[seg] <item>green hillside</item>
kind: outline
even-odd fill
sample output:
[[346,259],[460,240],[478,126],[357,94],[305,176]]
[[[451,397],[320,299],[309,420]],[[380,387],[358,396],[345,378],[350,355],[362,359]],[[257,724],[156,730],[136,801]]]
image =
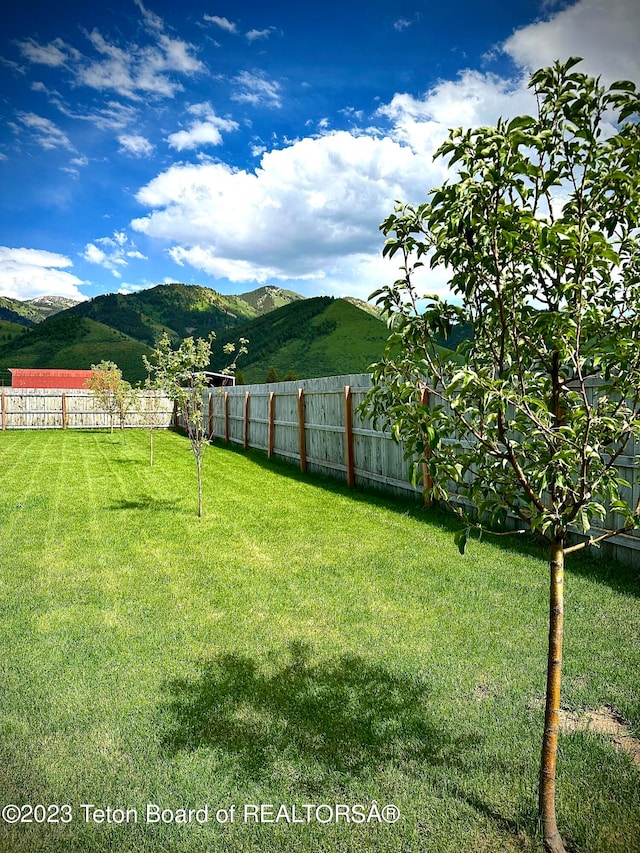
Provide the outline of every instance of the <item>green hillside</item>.
[[233,331],[249,339],[249,354],[238,364],[246,383],[263,382],[272,365],[281,379],[292,370],[300,378],[310,378],[348,373],[366,372],[370,364],[380,358],[389,331],[381,320],[346,300],[329,297],[316,297],[294,302]]
[[[86,368],[104,359],[116,362],[131,383],[145,378],[142,354],[147,354],[165,329],[176,342],[189,335],[205,337],[213,329],[218,335],[211,369],[218,370],[226,365],[228,358],[222,354],[222,345],[243,336],[249,339],[249,354],[240,361],[239,367],[246,382],[263,382],[272,365],[281,379],[293,372],[299,379],[366,371],[371,363],[379,359],[387,337],[387,328],[376,313],[354,301],[329,297],[304,298],[293,292],[268,286],[239,296],[224,296],[211,289],[194,285],[170,284],[128,295],[110,294],[77,304],[43,320],[26,328],[7,321],[0,329],[0,372],[12,367]],[[27,303],[19,303],[26,312],[30,310]]]
[[41,322],[47,318],[59,312],[75,306],[78,301],[58,296],[43,296],[24,301],[0,296],[0,320],[6,320],[26,326]]
[[6,343],[0,338],[0,374],[5,375],[9,367],[40,368],[86,369],[104,359],[116,362],[123,371],[124,378],[131,382],[143,380],[146,375],[142,360],[142,354],[150,355],[150,349],[144,343],[137,341],[118,331],[88,318],[77,317],[64,312],[24,330],[20,336]]
[[0,346],[20,336],[24,332],[25,328],[24,324],[3,319],[0,319]]
[[161,285],[132,294],[110,294],[96,297],[90,301],[78,304],[66,312],[79,317],[88,317],[152,346],[165,330],[175,342],[187,336],[206,337],[210,331],[218,332],[245,322],[257,315],[256,310],[238,296],[224,296],[209,288],[174,283]]
[[6,321],[25,326],[29,326],[36,322],[37,311],[27,303],[5,297],[0,296],[0,320]]
[[254,309],[257,315],[261,316],[276,309],[287,305],[293,302],[304,299],[304,297],[294,291],[288,290],[273,286],[266,286],[247,293],[240,294],[239,298],[241,299]]

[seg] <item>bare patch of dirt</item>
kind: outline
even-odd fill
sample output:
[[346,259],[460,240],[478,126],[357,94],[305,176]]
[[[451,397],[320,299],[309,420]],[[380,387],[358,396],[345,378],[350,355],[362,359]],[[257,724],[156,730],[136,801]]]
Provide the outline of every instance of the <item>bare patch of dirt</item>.
[[474,688],[473,696],[476,701],[481,701],[486,700],[490,698],[494,695],[492,689],[485,683],[480,683]]
[[604,736],[617,748],[629,755],[634,765],[640,769],[640,740],[633,735],[627,723],[609,706],[603,706],[597,709],[589,711],[583,714],[575,714],[564,710],[560,711],[559,719],[560,731],[565,734],[571,734],[577,731],[587,731]]

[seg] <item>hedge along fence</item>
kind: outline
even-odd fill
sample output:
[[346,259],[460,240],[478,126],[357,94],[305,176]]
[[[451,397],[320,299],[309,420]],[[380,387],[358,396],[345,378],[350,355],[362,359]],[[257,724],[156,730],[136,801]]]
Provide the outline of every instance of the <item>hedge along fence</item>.
[[[83,429],[108,428],[112,425],[109,413],[101,407],[93,391],[89,390],[37,389],[4,388],[0,392],[0,409],[1,429]],[[173,404],[168,398],[151,391],[139,391],[137,395],[139,405],[130,407],[124,422],[124,427],[137,428],[149,427],[149,422],[145,415],[138,412],[138,407],[154,413],[154,428],[167,428],[173,424]],[[119,418],[114,416],[114,426],[120,426]]]
[[[357,408],[371,386],[370,374],[356,374],[318,379],[212,389],[207,393],[208,429],[210,437],[266,452],[268,456],[277,456],[298,464],[302,471],[314,471],[342,478],[351,486],[362,486],[378,488],[398,494],[421,496],[422,487],[413,487],[409,481],[410,463],[404,459],[404,445],[395,442],[388,430],[372,429],[369,422],[358,414]],[[612,538],[601,546],[601,553],[624,562],[640,566],[640,530]],[[639,448],[629,446],[627,454],[618,460],[617,465],[622,477],[633,485],[623,490],[625,498],[634,506],[640,496],[640,486],[635,456]],[[602,528],[593,528],[587,535],[598,536],[605,530],[620,527],[620,519],[610,511]]]

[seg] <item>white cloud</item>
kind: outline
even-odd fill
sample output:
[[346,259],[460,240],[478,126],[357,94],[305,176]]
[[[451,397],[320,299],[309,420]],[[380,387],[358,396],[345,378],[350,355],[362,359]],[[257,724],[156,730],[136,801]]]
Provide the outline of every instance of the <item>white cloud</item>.
[[449,128],[460,126],[467,127],[494,124],[499,117],[530,113],[535,107],[534,95],[527,88],[527,79],[524,75],[515,83],[492,74],[484,74],[471,70],[462,71],[457,80],[441,81],[420,99],[406,93],[394,95],[390,103],[379,108],[378,114],[387,117],[392,123],[391,133],[394,139],[409,145],[415,150],[427,155],[432,154],[446,138]]
[[85,261],[102,267],[108,270],[117,278],[121,278],[121,269],[128,265],[128,259],[146,259],[145,255],[138,251],[135,245],[123,231],[115,231],[111,237],[105,237],[97,238],[93,243],[87,243],[81,256]]
[[85,245],[85,250],[82,256],[85,261],[96,264],[103,264],[107,257],[106,254],[93,243],[89,243]]
[[191,74],[205,70],[203,64],[193,56],[194,46],[177,39],[172,39],[162,33],[154,33],[157,43],[143,47],[131,43],[124,48],[107,42],[100,32],[94,29],[87,37],[96,51],[105,58],[80,65],[77,69],[78,82],[97,90],[112,90],[133,100],[140,100],[142,96],[151,94],[164,97],[172,97],[184,88],[182,83],[172,77],[170,72]]
[[191,124],[188,131],[184,130],[173,133],[168,138],[168,142],[170,146],[178,151],[200,147],[204,145],[220,145],[222,142],[222,135],[216,125],[210,122],[196,122]]
[[147,27],[145,44],[128,43],[122,46],[108,41],[96,28],[85,34],[93,50],[98,54],[98,59],[83,55],[80,51],[59,39],[44,45],[38,44],[33,38],[18,43],[22,53],[31,63],[43,64],[53,67],[64,67],[72,76],[74,84],[86,86],[101,91],[114,91],[124,97],[137,101],[149,96],[172,97],[184,87],[175,75],[192,75],[206,70],[203,64],[196,56],[197,51],[195,46],[183,40],[169,36],[164,31],[164,24],[161,18],[146,9],[140,0],[135,0]]
[[167,140],[170,146],[179,151],[200,147],[204,145],[218,145],[223,142],[222,131],[227,132],[237,130],[239,126],[237,122],[230,119],[219,117],[209,103],[207,102],[190,106],[188,111],[191,115],[202,117],[202,121],[192,121],[187,130],[182,130],[169,135]]
[[171,244],[171,257],[178,263],[186,263],[209,274],[234,281],[262,283],[270,279],[322,279],[346,259],[379,254],[383,243],[377,227],[392,207],[395,199],[426,192],[430,167],[424,158],[389,138],[377,139],[340,132],[313,139],[304,139],[286,148],[265,153],[256,171],[235,170],[222,163],[176,165],[156,177],[136,195],[139,201],[153,209],[149,215],[131,222],[134,229]]
[[517,64],[529,71],[552,64],[557,59],[563,60],[573,55],[585,58],[579,69],[594,76],[602,75],[604,83],[610,83],[617,79],[640,80],[640,4],[635,0],[580,0],[575,4],[557,12],[549,18],[518,30],[504,43],[503,48]]
[[206,22],[215,24],[217,26],[226,31],[234,34],[238,32],[237,25],[225,17],[205,14],[203,18]]
[[58,38],[46,45],[40,45],[34,39],[30,38],[17,43],[22,55],[34,64],[42,64],[51,67],[58,67],[63,66],[71,60],[77,60],[80,55],[77,50],[66,44],[63,40]]
[[118,294],[126,295],[132,293],[139,292],[149,287],[154,286],[155,283],[147,282],[141,283],[126,283],[122,282],[117,291]]
[[136,121],[139,114],[137,108],[131,105],[126,105],[116,101],[109,101],[103,106],[90,113],[80,113],[72,109],[58,97],[51,101],[66,116],[72,119],[91,123],[100,130],[122,130]]
[[60,147],[73,150],[73,146],[67,135],[50,119],[40,116],[32,112],[21,112],[17,117],[23,126],[33,133],[35,140],[40,146],[46,150],[52,150]]
[[89,163],[88,157],[83,156],[70,158],[69,165],[65,167],[61,167],[62,171],[64,171],[74,178],[78,178],[80,174],[80,168],[86,167]]
[[148,157],[154,152],[154,146],[151,142],[141,135],[135,134],[123,134],[117,137],[121,146],[121,150],[137,157]]
[[135,5],[140,9],[144,20],[148,27],[152,30],[162,31],[164,28],[164,24],[161,18],[154,13],[148,10],[140,0],[134,0]]
[[267,80],[263,73],[257,72],[242,71],[233,80],[241,89],[232,95],[232,99],[238,102],[251,104],[255,106],[261,105],[279,108],[282,104],[280,97],[280,84],[276,81]]
[[23,300],[45,295],[57,295],[83,301],[86,297],[77,288],[85,282],[66,270],[74,265],[68,257],[48,251],[28,248],[14,248],[0,246],[0,294],[10,298]]
[[261,29],[263,30],[253,29],[247,32],[245,37],[251,42],[262,39],[268,38],[273,32],[273,28]]

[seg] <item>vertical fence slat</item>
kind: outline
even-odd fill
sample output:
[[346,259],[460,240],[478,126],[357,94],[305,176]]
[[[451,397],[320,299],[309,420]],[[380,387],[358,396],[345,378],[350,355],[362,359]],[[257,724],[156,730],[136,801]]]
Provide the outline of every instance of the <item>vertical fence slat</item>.
[[61,397],[62,417],[62,428],[65,429],[67,428],[67,403],[66,394],[63,390]]
[[271,391],[270,390],[268,400],[268,456],[270,459],[273,455],[275,442],[275,392]]
[[248,391],[245,393],[244,410],[244,440],[243,442],[245,451],[249,446],[249,436],[250,414],[250,394]]
[[225,442],[229,444],[230,438],[230,421],[229,398],[229,392],[227,391],[224,395],[224,407],[225,429]]
[[2,430],[6,430],[7,427],[6,422],[6,402],[4,389],[1,394],[1,412]]
[[348,384],[344,389],[344,416],[345,438],[345,456],[347,479],[347,484],[352,488],[355,484],[355,472],[354,457],[353,434],[352,388]]
[[[426,507],[432,506],[432,500],[430,496],[430,491],[433,486],[433,481],[429,471],[428,463],[423,462],[422,466],[423,478],[423,502]],[[425,407],[430,408],[431,404],[431,395],[424,385],[421,390],[420,405]],[[425,448],[425,458],[431,458],[431,448]]]
[[298,410],[298,428],[300,468],[304,474],[307,470],[306,433],[305,418],[305,402],[304,389],[299,388],[297,404]]
[[208,431],[209,439],[213,438],[214,428],[213,400],[213,392],[209,390],[208,405]]

